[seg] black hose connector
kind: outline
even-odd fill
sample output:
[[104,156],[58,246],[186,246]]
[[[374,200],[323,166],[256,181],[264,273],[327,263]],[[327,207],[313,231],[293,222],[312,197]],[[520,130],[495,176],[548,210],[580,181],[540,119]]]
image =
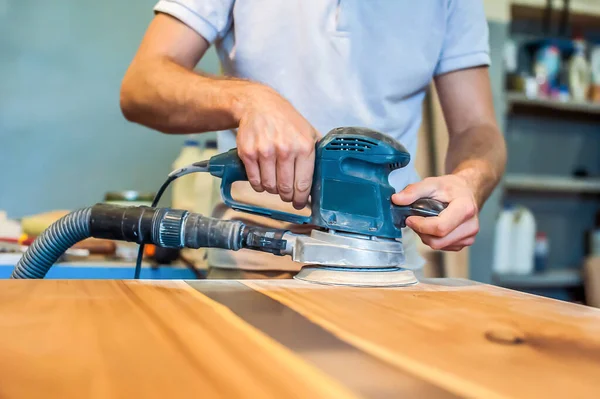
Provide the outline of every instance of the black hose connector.
[[83,239],[91,237],[89,220],[93,209],[88,207],[71,213],[63,217],[53,224],[36,239],[23,255],[17,264],[11,275],[12,279],[43,279],[52,266],[69,248]]
[[153,244],[168,248],[182,248],[184,244],[184,224],[189,212],[167,208],[153,208],[145,206],[133,207],[128,207],[106,204],[96,204],[92,209],[90,220],[90,232],[92,237],[106,239],[133,242],[140,244]]

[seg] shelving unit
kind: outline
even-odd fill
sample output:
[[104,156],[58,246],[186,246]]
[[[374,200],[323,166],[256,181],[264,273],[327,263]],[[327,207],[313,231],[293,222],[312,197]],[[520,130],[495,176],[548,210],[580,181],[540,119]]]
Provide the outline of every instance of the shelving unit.
[[[537,231],[545,233],[549,243],[547,266],[544,271],[526,275],[510,274],[493,276],[493,282],[501,286],[564,300],[583,301],[584,278],[581,268],[586,255],[586,233],[593,228],[593,220],[600,208],[600,116],[600,104],[587,101],[562,100],[546,98],[531,98],[520,92],[506,91],[504,95],[506,118],[506,137],[509,154],[509,162],[502,186],[505,203],[522,206],[530,210],[535,215]],[[577,33],[589,39],[600,36],[600,0],[570,0],[570,14],[562,14],[563,1],[552,1],[554,12],[544,12],[547,0],[510,0],[511,23],[508,33],[512,41],[523,50],[518,57],[520,73],[531,72],[525,64],[533,60],[535,43],[558,43],[566,58],[569,53],[564,43]],[[590,177],[574,177],[583,171]]]
[[560,177],[535,175],[521,174],[509,174],[505,176],[504,187],[509,190],[535,191],[552,192],[581,193],[585,193],[600,194],[600,178],[582,178]]
[[555,111],[559,111],[581,113],[591,115],[596,115],[600,117],[600,103],[583,102],[571,100],[565,101],[560,101],[551,99],[535,98],[528,98],[525,94],[516,92],[508,92],[506,95],[506,99],[509,110],[511,110],[516,107],[539,108]]

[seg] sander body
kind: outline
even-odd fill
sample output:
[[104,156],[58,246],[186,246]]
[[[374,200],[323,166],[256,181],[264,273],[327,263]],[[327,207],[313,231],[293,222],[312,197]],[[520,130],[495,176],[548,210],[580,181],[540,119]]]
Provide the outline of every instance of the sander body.
[[422,199],[408,206],[397,206],[390,201],[395,190],[388,181],[390,173],[407,165],[410,160],[410,154],[400,143],[381,133],[370,129],[349,127],[334,129],[316,144],[315,164],[310,199],[311,216],[305,216],[246,204],[234,199],[230,193],[234,182],[247,180],[245,169],[236,149],[211,157],[208,169],[211,174],[222,179],[221,192],[224,203],[233,209],[296,224],[308,224],[315,227],[310,235],[294,234],[287,231],[281,238],[286,242],[280,253],[306,265],[295,278],[322,283],[352,285],[401,285],[417,283],[411,270],[404,269],[405,259],[401,238],[406,218],[410,216],[437,216],[446,205],[433,199]]

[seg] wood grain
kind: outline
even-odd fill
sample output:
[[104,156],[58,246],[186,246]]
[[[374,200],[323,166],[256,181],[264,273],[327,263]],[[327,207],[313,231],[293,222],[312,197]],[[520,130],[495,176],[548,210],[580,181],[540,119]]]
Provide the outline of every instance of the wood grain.
[[247,397],[300,398],[327,397],[346,398],[354,397],[347,389],[276,342],[240,320],[227,309],[197,292],[183,282],[145,283],[110,281],[86,281],[28,280],[30,281],[0,281],[0,397],[91,398]]
[[481,284],[459,284],[455,286],[422,283],[412,287],[381,289],[318,286],[296,281],[252,281],[245,284],[283,303],[357,347],[393,365],[462,396],[487,398],[578,397],[596,397],[600,389],[600,310],[552,300]]

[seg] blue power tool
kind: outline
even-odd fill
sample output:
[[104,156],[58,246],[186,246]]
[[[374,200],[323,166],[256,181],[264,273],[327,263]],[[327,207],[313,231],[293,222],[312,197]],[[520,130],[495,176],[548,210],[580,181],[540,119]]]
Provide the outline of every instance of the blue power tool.
[[287,232],[282,236],[285,246],[280,253],[290,255],[296,261],[312,265],[304,268],[297,278],[323,283],[357,285],[401,285],[416,281],[412,272],[402,269],[405,259],[401,240],[406,218],[410,216],[436,216],[445,208],[445,204],[433,199],[421,199],[408,206],[396,206],[390,200],[395,191],[388,181],[389,175],[394,170],[405,167],[410,162],[410,154],[400,143],[379,132],[363,128],[343,127],[334,129],[316,144],[315,168],[311,194],[311,216],[304,216],[242,203],[232,198],[231,189],[234,182],[247,180],[245,169],[235,149],[212,157],[208,164],[208,171],[214,176],[221,178],[221,193],[225,204],[233,209],[292,223],[312,225],[316,227],[309,236]]
[[[361,128],[339,128],[333,130],[317,143],[314,176],[311,192],[311,216],[304,216],[241,203],[232,198],[231,189],[234,182],[247,180],[245,169],[236,149],[190,165],[172,172],[158,192],[151,206],[127,207],[115,205],[99,204],[72,212],[54,223],[36,239],[15,267],[11,278],[43,278],[55,262],[69,247],[86,238],[91,237],[135,242],[141,245],[152,244],[167,248],[219,248],[236,251],[244,248],[279,255],[288,255],[305,265],[295,278],[317,283],[362,286],[394,286],[412,284],[417,282],[412,272],[403,268],[405,264],[401,230],[408,216],[437,216],[446,205],[431,199],[421,199],[409,206],[401,207],[391,204],[391,197],[394,190],[387,180],[391,172],[408,164],[411,157],[403,146],[381,133]],[[221,189],[224,202],[234,209],[298,224],[309,224],[314,227],[309,235],[297,234],[287,230],[245,225],[242,221],[215,219],[185,210],[155,207],[169,183],[179,177],[196,172],[208,172],[222,179]],[[136,266],[136,276],[141,264],[141,249]]]

